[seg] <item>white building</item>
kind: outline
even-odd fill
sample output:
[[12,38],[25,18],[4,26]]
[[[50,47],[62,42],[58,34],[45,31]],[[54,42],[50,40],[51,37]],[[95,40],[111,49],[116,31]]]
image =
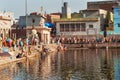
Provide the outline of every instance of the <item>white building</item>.
[[12,25],[15,19],[14,17],[14,13],[12,12],[7,12],[3,11],[5,12],[0,12],[0,16],[2,16],[10,19],[11,21],[11,25]]
[[73,19],[69,20],[62,20],[56,21],[56,31],[57,35],[72,36],[88,35],[95,35],[99,34],[100,28],[100,23],[99,19],[96,18],[92,19],[88,18],[90,19],[81,19],[77,20]]
[[10,37],[11,33],[11,27],[13,24],[14,19],[13,14],[12,12],[0,12],[0,37],[4,37],[2,38],[6,37]]
[[75,18],[67,19],[68,18],[64,19],[60,19],[55,21],[56,25],[56,33],[57,35],[72,36],[84,36],[82,35],[87,36],[95,36],[99,35],[99,32],[103,29],[104,19],[107,11],[100,9],[92,10],[94,9],[85,9],[87,10],[82,10],[79,12],[83,14],[83,17],[79,18]]

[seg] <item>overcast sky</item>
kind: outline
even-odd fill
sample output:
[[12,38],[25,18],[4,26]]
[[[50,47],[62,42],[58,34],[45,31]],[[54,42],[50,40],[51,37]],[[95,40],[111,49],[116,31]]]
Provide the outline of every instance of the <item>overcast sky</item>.
[[[28,15],[30,12],[40,12],[40,7],[43,6],[44,10],[44,12],[49,13],[57,12],[61,12],[61,8],[63,4],[62,5],[62,1],[64,2],[68,2],[69,7],[70,7],[72,12],[79,12],[79,10],[81,10],[86,9],[87,5],[87,2],[90,1],[106,1],[104,0],[27,0],[27,11]],[[0,5],[0,11],[9,11],[14,12],[14,16],[17,18],[20,16],[25,15],[25,10],[26,12],[25,7],[25,2],[26,0],[1,0]],[[105,0],[108,1],[110,0]]]

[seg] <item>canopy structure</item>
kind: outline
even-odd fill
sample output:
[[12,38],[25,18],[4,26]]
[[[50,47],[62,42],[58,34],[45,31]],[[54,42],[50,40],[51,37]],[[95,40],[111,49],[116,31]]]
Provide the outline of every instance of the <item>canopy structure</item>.
[[46,26],[50,28],[53,28],[54,26],[54,24],[49,22],[46,22],[45,25]]

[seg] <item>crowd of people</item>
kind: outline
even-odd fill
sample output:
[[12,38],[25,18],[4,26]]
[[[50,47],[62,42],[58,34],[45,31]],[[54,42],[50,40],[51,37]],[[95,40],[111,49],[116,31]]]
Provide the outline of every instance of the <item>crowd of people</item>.
[[22,56],[26,56],[25,52],[26,54],[26,51],[28,51],[28,55],[32,54],[31,53],[31,46],[36,45],[38,45],[38,41],[37,43],[36,40],[31,39],[33,40],[31,40],[27,38],[25,39],[21,38],[15,39],[16,38],[11,38],[7,37],[3,38],[0,37],[0,48],[2,51],[2,48],[7,47],[9,50],[16,51],[16,48],[19,52],[20,51],[16,57],[17,58],[21,57]]
[[[57,37],[53,39],[55,44],[56,43],[59,45],[57,49],[60,50],[66,50],[66,46],[63,44],[86,44],[101,43],[120,43],[120,37],[110,36],[105,37],[101,36],[97,37],[86,37],[80,36],[82,37]],[[27,38],[25,39],[20,38],[16,39],[15,38],[11,38],[5,37],[7,38],[1,38],[0,36],[0,49],[4,47],[12,48],[15,52],[17,48],[18,49],[22,51],[20,52],[23,53],[28,49],[29,55],[31,54],[31,46],[36,45],[37,45],[40,43],[36,40],[31,39],[31,40]],[[28,47],[26,50],[27,45]]]
[[66,44],[76,44],[80,43],[85,44],[98,43],[119,43],[120,41],[120,37],[111,36],[105,37],[99,36],[101,37],[59,37],[55,38],[55,41],[58,45],[59,43]]

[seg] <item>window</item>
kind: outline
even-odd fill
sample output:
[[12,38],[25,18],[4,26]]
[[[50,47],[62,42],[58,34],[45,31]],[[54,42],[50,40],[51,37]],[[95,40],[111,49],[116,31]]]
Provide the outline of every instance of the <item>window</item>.
[[75,30],[75,24],[70,24],[70,29],[73,33]]
[[120,23],[118,23],[118,27],[120,27]]
[[64,32],[64,24],[60,24],[60,32]]
[[80,24],[76,24],[76,31],[80,31]]
[[81,23],[81,31],[86,31],[86,28],[85,23]]
[[117,10],[118,15],[120,15],[120,10]]
[[64,31],[69,32],[69,24],[65,24]]
[[93,25],[89,25],[89,28],[93,28]]

